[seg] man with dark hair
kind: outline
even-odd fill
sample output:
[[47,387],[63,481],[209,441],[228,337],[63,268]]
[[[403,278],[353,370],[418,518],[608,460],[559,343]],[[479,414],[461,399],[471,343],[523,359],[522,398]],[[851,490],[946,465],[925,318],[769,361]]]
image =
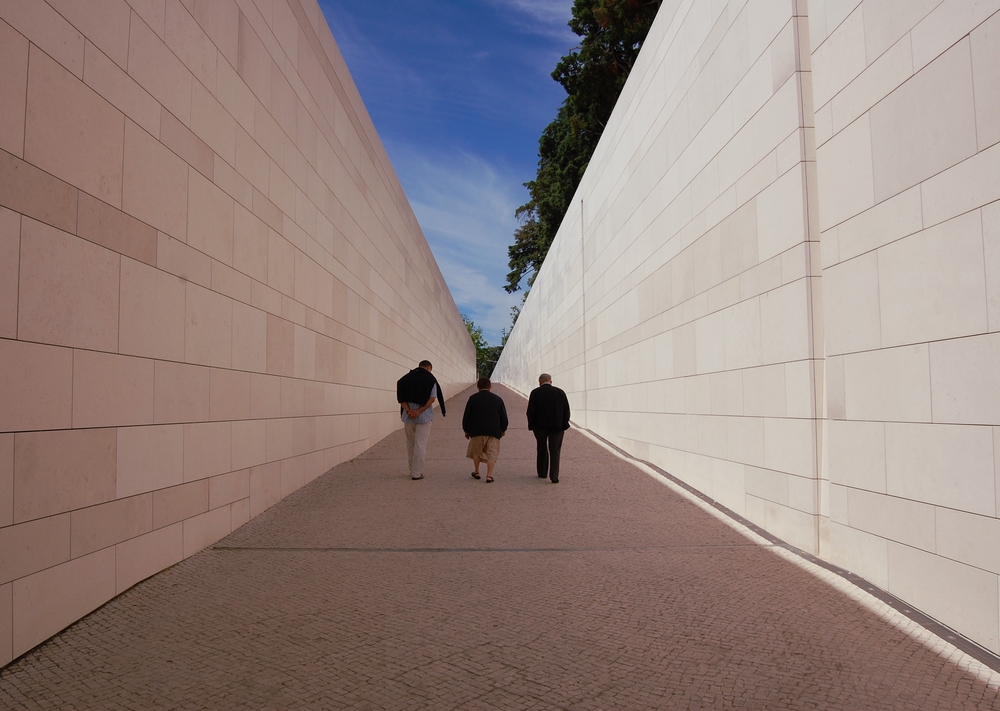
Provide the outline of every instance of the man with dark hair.
[[400,405],[400,412],[406,435],[408,461],[411,479],[418,480],[423,478],[427,442],[429,438],[431,423],[433,419],[433,403],[439,399],[442,417],[446,415],[445,403],[443,393],[432,373],[432,364],[424,359],[420,364],[397,381],[397,401]]
[[539,378],[539,387],[530,392],[527,410],[528,429],[535,435],[537,447],[536,468],[539,479],[549,477],[552,483],[558,483],[561,446],[565,430],[569,429],[570,407],[565,391],[553,386],[551,374],[543,373]]
[[504,435],[508,426],[508,418],[503,399],[491,392],[491,381],[485,377],[479,379],[477,383],[478,392],[469,397],[463,417],[463,430],[469,442],[466,456],[473,460],[474,466],[473,478],[480,479],[479,467],[484,460],[487,466],[486,484],[493,481],[493,473],[499,452],[500,440]]

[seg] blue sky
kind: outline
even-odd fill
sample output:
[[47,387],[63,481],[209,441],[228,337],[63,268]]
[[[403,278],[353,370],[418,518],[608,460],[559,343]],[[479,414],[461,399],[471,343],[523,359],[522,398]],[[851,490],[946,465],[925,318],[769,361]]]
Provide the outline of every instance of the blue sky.
[[517,225],[513,211],[528,199],[523,183],[535,177],[538,138],[566,95],[550,75],[558,60],[580,40],[567,27],[573,0],[320,0],[320,5],[460,310],[482,327],[489,343],[499,344],[502,329],[510,325],[509,307],[520,302],[522,294],[508,295],[503,289],[507,270],[507,249]]

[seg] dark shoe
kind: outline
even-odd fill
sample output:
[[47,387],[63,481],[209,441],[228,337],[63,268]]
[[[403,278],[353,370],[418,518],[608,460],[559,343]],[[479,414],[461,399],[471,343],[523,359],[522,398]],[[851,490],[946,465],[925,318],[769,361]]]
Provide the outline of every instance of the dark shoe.
[[488,475],[487,476],[485,480],[486,483],[492,483],[494,480],[492,476]]
[[551,481],[551,483],[556,484],[554,483],[559,483],[559,479],[557,478],[552,478]]
[[545,474],[538,474],[538,477],[541,478],[547,478],[547,475]]
[[424,477],[422,474],[418,476],[411,476],[411,479],[414,480],[420,480],[424,478]]
[[479,480],[481,477],[479,473],[477,472],[472,472],[471,476],[475,479]]

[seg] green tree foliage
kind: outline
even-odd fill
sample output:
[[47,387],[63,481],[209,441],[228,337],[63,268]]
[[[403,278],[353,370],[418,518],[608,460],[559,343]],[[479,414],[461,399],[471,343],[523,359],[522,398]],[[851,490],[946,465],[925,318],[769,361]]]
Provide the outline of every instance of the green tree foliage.
[[[462,317],[476,350],[477,378],[490,376],[502,352],[503,344],[496,346],[490,346],[483,335],[482,328],[478,326],[469,318],[463,314]],[[503,338],[506,342],[506,331]]]
[[539,141],[539,162],[535,179],[526,183],[530,199],[515,212],[520,224],[508,249],[510,271],[504,288],[510,293],[516,292],[525,276],[530,288],[570,204],[654,18],[661,0],[575,0],[569,27],[582,38],[581,44],[560,60],[551,76],[567,90],[567,96],[554,119],[545,129]]

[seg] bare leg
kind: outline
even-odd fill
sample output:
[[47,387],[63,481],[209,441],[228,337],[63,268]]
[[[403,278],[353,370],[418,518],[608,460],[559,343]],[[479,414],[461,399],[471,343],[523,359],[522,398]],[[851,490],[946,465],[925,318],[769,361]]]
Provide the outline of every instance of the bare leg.
[[482,460],[481,459],[477,457],[473,457],[474,469],[476,474],[480,473],[479,472],[480,465]]

